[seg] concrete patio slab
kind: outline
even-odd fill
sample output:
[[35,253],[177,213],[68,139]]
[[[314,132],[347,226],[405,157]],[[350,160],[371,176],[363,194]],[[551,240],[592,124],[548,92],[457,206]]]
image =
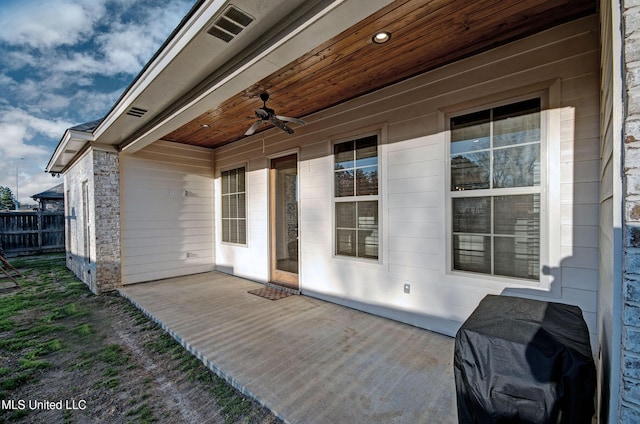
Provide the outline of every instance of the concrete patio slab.
[[241,391],[254,398],[288,423],[457,423],[453,360],[454,339],[383,318],[304,296],[291,296],[275,301],[247,293],[263,285],[222,273],[213,272],[123,287],[119,292],[160,324],[186,348],[198,356],[206,365]]

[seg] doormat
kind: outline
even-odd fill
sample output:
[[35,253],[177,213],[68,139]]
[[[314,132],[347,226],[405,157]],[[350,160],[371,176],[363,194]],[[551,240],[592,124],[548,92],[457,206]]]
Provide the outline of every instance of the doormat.
[[292,295],[294,294],[285,291],[270,287],[266,287],[258,289],[249,291],[247,292],[270,300],[278,300]]

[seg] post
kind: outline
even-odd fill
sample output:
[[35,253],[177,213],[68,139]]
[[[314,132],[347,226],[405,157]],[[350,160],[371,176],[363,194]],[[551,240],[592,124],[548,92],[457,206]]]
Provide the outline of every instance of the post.
[[38,210],[37,213],[37,218],[38,224],[37,222],[38,238],[38,247],[40,251],[42,251],[43,245],[43,219],[42,210]]

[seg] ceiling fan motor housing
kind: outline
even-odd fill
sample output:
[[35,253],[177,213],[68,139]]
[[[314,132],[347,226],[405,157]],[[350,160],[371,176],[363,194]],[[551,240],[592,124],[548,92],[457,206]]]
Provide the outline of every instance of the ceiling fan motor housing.
[[294,130],[286,125],[283,121],[294,122],[300,125],[305,125],[306,123],[300,119],[283,116],[279,116],[275,114],[275,110],[267,107],[266,104],[270,97],[268,93],[264,92],[259,95],[263,103],[263,107],[254,109],[256,117],[260,118],[245,132],[245,135],[252,135],[261,124],[265,122],[270,122],[275,126],[290,134],[294,134]]

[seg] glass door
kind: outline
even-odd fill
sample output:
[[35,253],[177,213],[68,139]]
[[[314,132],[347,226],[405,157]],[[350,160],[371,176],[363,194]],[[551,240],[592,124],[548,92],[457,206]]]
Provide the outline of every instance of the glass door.
[[298,191],[297,154],[271,159],[270,172],[270,215],[271,237],[271,279],[273,283],[298,290],[299,249],[298,236]]

